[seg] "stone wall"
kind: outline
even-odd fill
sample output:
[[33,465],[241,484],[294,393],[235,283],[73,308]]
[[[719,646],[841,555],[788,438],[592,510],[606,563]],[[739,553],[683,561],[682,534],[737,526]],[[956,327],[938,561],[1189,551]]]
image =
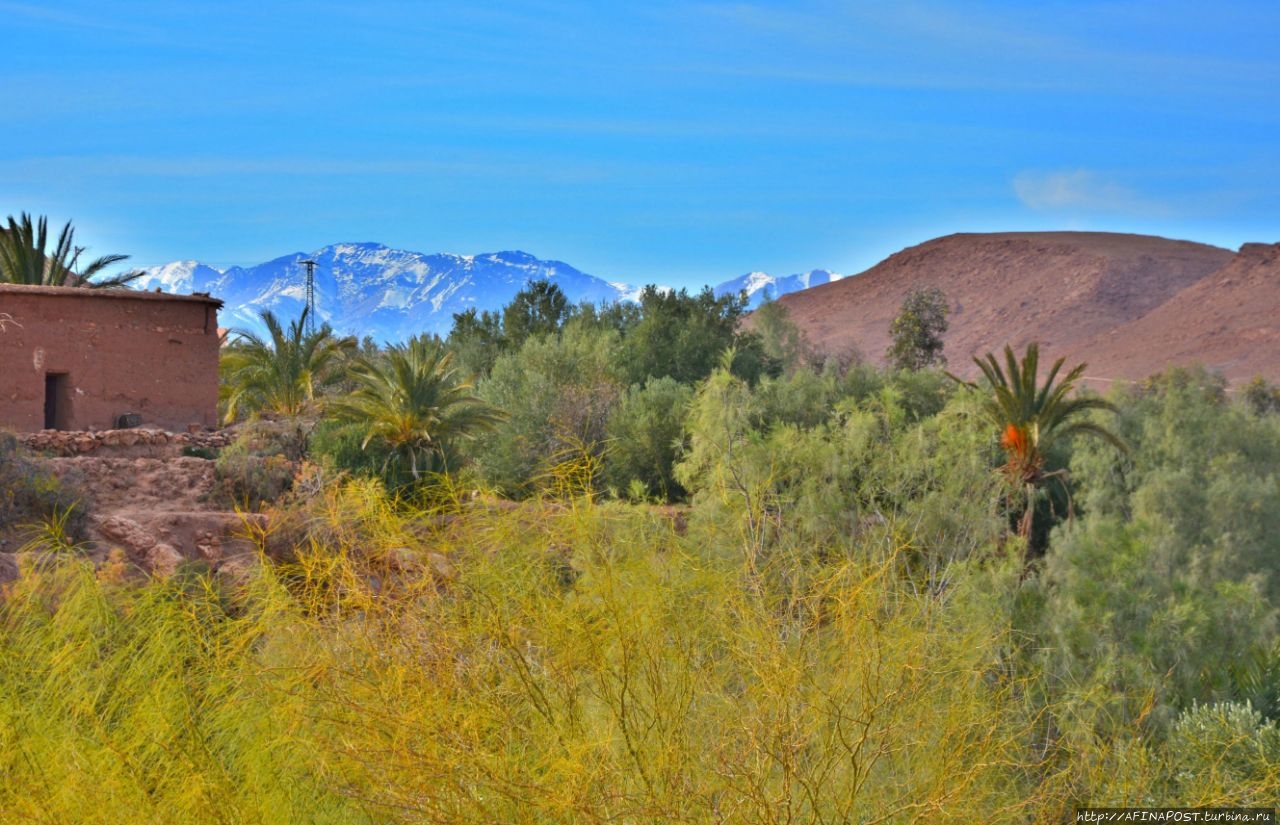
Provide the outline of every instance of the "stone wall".
[[121,290],[0,285],[0,426],[27,433],[49,427],[64,430],[102,430],[114,427],[121,415],[134,414],[141,425],[181,431],[191,425],[216,426],[219,342],[216,313],[222,302],[207,296],[182,296]]
[[114,455],[132,455],[154,457],[180,455],[185,447],[215,452],[230,444],[235,436],[228,431],[203,431],[175,433],[151,429],[114,429],[97,431],[69,431],[45,430],[23,436],[20,440],[31,450],[56,456],[90,455],[102,449]]

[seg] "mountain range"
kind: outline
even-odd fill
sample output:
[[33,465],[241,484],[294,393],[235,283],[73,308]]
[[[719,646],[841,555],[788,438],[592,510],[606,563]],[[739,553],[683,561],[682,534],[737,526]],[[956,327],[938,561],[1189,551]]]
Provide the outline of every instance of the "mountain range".
[[[220,326],[260,331],[260,312],[270,310],[283,320],[297,317],[305,304],[306,260],[315,261],[314,276],[318,320],[327,322],[338,332],[388,342],[402,341],[419,332],[449,333],[455,313],[501,309],[528,282],[544,278],[558,285],[573,304],[587,300],[598,305],[634,299],[640,290],[627,284],[609,282],[583,272],[563,262],[539,259],[525,252],[511,251],[477,255],[427,254],[390,248],[377,243],[346,243],[327,246],[309,253],[296,252],[252,267],[234,267],[221,271],[192,260],[148,268],[135,287],[177,293],[206,292],[224,301]],[[752,308],[765,299],[841,277],[823,269],[779,279],[756,271],[714,287],[717,295],[746,289]]]
[[[904,249],[856,276],[845,277],[822,269],[779,278],[755,271],[714,286],[717,295],[744,290],[753,309],[768,296],[776,298],[821,354],[883,362],[891,323],[911,290],[937,286],[951,307],[944,351],[954,372],[976,376],[973,357],[1038,340],[1046,358],[1088,362],[1090,382],[1100,389],[1116,381],[1140,380],[1173,364],[1202,363],[1237,383],[1257,375],[1280,382],[1280,244],[1249,243],[1235,251],[1205,244],[1150,236],[1097,232],[1010,232],[948,235]],[[175,292],[207,292],[224,301],[220,326],[258,329],[260,311],[270,309],[286,320],[297,316],[305,302],[305,260],[314,260],[318,315],[340,332],[392,343],[420,332],[448,333],[455,312],[501,309],[528,281],[545,278],[560,286],[571,301],[602,303],[635,299],[637,288],[596,278],[560,261],[542,260],[521,251],[476,255],[422,254],[369,243],[349,243],[288,255],[253,267],[219,270],[191,261],[148,269],[138,287]]]

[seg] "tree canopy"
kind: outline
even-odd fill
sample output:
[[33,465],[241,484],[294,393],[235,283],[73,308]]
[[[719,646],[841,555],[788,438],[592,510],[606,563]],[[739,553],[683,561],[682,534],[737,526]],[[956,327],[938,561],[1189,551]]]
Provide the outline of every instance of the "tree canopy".
[[1035,494],[1051,477],[1060,476],[1060,471],[1046,468],[1046,457],[1055,442],[1076,434],[1084,434],[1101,439],[1122,452],[1128,449],[1124,441],[1106,427],[1086,415],[1092,410],[1117,411],[1113,403],[1096,396],[1068,397],[1075,388],[1087,365],[1082,363],[1073,368],[1058,380],[1058,375],[1065,361],[1062,357],[1054,362],[1041,385],[1038,376],[1039,345],[1030,343],[1020,360],[1010,346],[1005,346],[1005,366],[990,352],[982,359],[974,358],[987,383],[981,409],[988,422],[999,432],[999,444],[1006,457],[1002,470],[1011,483],[1024,489],[1028,498],[1018,532],[1027,540],[1027,559],[1042,555],[1045,548],[1034,534]]
[[899,313],[892,322],[890,330],[892,343],[886,354],[889,361],[896,369],[919,370],[929,366],[945,366],[946,360],[943,354],[944,343],[942,337],[948,327],[947,318],[949,311],[945,294],[937,287],[913,289],[904,299]]

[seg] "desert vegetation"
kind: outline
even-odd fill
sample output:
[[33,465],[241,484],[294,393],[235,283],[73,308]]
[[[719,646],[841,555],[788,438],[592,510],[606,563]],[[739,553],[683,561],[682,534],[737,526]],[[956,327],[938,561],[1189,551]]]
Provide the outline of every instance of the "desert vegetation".
[[[1039,373],[1037,351],[990,360],[988,380],[968,386],[931,367],[885,371],[851,359],[818,360],[776,306],[750,332],[739,325],[743,301],[651,291],[635,307],[570,307],[545,283],[519,297],[512,312],[461,315],[450,338],[387,348],[340,347],[297,409],[272,412],[266,403],[218,461],[229,483],[246,478],[271,526],[256,533],[262,563],[231,577],[189,568],[141,582],[121,565],[91,566],[72,552],[49,553],[8,588],[0,607],[0,808],[21,821],[438,822],[1060,822],[1078,805],[1271,805],[1280,791],[1280,420],[1265,382],[1236,399],[1213,373],[1176,369],[1098,398],[1069,394],[1076,371]],[[228,369],[228,400],[269,396],[236,392],[235,377],[286,374]],[[291,473],[255,477],[271,461]]]

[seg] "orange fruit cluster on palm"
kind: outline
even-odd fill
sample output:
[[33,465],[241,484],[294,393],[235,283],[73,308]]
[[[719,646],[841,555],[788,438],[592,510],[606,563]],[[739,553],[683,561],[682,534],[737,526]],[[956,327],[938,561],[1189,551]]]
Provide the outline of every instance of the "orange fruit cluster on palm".
[[1004,429],[999,442],[1008,459],[1002,469],[1014,480],[1033,484],[1039,479],[1044,462],[1043,458],[1035,448],[1033,438],[1026,427],[1009,422]]

